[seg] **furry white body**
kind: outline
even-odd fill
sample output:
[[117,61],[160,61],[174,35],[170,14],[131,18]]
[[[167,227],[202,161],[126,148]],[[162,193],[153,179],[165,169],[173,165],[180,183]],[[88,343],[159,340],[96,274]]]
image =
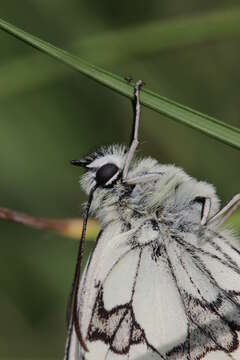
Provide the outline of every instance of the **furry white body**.
[[[211,209],[207,218],[214,216],[219,209],[219,202],[213,186],[203,182],[199,182],[189,176],[182,170],[172,165],[161,165],[155,160],[148,158],[131,163],[127,179],[143,179],[133,187],[118,178],[112,188],[96,188],[90,210],[100,221],[101,231],[82,278],[78,294],[79,324],[88,352],[81,348],[74,329],[70,333],[70,348],[68,360],[126,360],[139,359],[194,360],[203,359],[210,360],[240,359],[238,336],[240,328],[240,255],[237,242],[229,231],[219,229],[217,224],[201,225],[203,207],[202,200],[208,198],[211,202]],[[124,165],[126,155],[123,146],[113,146],[103,149],[94,155],[81,182],[83,188],[88,195],[95,183],[96,169],[107,163],[116,164],[121,171]],[[153,180],[149,180],[149,175],[153,175]]]

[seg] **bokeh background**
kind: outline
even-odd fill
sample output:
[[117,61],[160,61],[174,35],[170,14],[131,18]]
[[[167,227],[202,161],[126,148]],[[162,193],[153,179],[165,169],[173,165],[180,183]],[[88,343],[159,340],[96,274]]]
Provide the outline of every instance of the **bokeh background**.
[[[23,2],[1,0],[1,17],[6,20],[48,41],[77,54],[87,61],[123,76],[131,74],[134,78],[144,80],[149,88],[166,97],[223,120],[235,126],[240,126],[240,70],[240,14],[239,1],[227,0],[181,0],[145,0],[116,2],[111,0],[94,1],[80,0],[27,0]],[[128,142],[132,117],[130,101],[46,56],[1,31],[0,33],[0,205],[37,216],[64,218],[80,216],[82,209],[81,204],[86,198],[80,190],[78,182],[80,170],[69,165],[69,159],[80,157],[103,144]],[[0,359],[62,359],[66,332],[65,325],[65,311],[76,258],[77,241],[48,232],[41,232],[16,224],[0,221]],[[164,163],[175,163],[196,178],[214,183],[223,203],[240,190],[240,171],[239,152],[232,148],[149,110],[143,108],[140,132],[141,144],[139,154],[152,156]],[[217,28],[208,21],[210,15],[210,20],[219,17],[223,25]],[[163,29],[160,37],[156,33],[156,29]],[[180,28],[175,26],[180,21]]]

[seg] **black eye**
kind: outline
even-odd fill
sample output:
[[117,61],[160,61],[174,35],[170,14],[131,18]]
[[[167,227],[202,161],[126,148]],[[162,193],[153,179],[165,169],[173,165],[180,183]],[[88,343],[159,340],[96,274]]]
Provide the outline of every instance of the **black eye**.
[[96,179],[97,185],[104,186],[119,170],[119,169],[116,165],[112,163],[108,163],[99,168],[96,173]]

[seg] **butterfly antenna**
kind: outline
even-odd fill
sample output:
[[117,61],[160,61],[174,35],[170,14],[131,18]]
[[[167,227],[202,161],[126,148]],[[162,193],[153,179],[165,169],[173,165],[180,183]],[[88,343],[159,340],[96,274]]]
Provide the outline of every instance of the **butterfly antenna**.
[[83,220],[83,224],[81,236],[79,244],[77,259],[72,287],[71,292],[69,298],[67,310],[67,318],[69,333],[68,338],[69,336],[69,344],[68,342],[66,353],[69,353],[71,333],[74,325],[75,331],[78,339],[83,349],[84,349],[87,353],[88,349],[83,339],[80,328],[78,312],[78,297],[79,285],[81,269],[83,255],[84,249],[84,242],[86,233],[88,217],[91,204],[93,197],[94,192],[97,186],[95,186],[91,191],[88,200],[87,204],[84,211]]
[[123,171],[123,180],[125,180],[128,174],[130,164],[132,160],[139,142],[138,139],[139,122],[140,116],[140,98],[139,100],[140,89],[143,84],[142,80],[138,80],[134,86],[133,108],[134,114],[134,119],[133,123],[132,134],[130,142],[130,146],[126,159]]
[[215,223],[219,226],[225,223],[226,220],[239,208],[240,208],[240,193],[236,195],[226,204],[226,205],[211,218],[207,221],[207,225],[217,222]]

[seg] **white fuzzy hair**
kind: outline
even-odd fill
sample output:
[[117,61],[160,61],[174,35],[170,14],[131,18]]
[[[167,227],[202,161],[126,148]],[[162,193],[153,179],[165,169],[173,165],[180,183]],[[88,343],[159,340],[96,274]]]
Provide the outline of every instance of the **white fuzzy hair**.
[[[191,226],[198,224],[200,225],[202,206],[197,200],[199,198],[209,198],[211,201],[211,209],[208,217],[212,216],[219,210],[219,200],[215,192],[215,188],[211,185],[205,182],[200,182],[186,174],[182,169],[172,165],[162,165],[152,158],[146,158],[138,160],[134,159],[131,164],[128,175],[128,179],[142,177],[148,174],[155,174],[160,176],[156,179],[137,184],[133,187],[126,184],[120,178],[112,188],[106,188],[100,187],[95,190],[91,207],[91,212],[100,220],[102,227],[112,221],[118,221],[121,219],[132,224],[140,221],[139,218],[148,218],[157,217],[176,226],[184,225],[190,230]],[[126,154],[125,146],[117,145],[101,148],[100,151],[95,153],[93,161],[87,166],[88,170],[81,180],[81,186],[88,195],[96,183],[95,178],[97,169],[107,163],[114,163],[122,170],[125,162]]]

